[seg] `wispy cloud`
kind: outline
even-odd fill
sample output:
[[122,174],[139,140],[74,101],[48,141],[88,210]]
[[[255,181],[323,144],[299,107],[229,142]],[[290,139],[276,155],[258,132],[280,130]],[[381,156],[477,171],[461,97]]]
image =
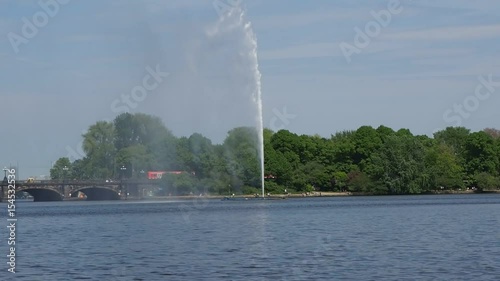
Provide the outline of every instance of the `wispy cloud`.
[[10,32],[14,31],[14,25],[13,21],[5,18],[0,18],[0,32],[2,35],[6,35],[9,31]]
[[465,9],[473,11],[477,11],[483,13],[493,13],[496,11],[491,7],[495,7],[499,4],[497,0],[484,0],[480,1],[460,0],[443,0],[439,1],[433,0],[421,0],[417,1],[413,1],[412,5],[425,7],[436,8],[443,8],[447,9],[454,8]]
[[105,39],[109,39],[109,37],[104,37],[103,35],[91,34],[80,34],[78,35],[70,35],[64,38],[65,41],[68,42],[86,42],[97,41]]
[[417,40],[415,41],[424,40],[472,40],[479,39],[496,38],[500,36],[500,23],[495,25],[462,26],[445,27],[399,32],[386,34],[384,37],[395,40]]
[[338,8],[333,10],[308,11],[297,13],[291,13],[271,16],[263,18],[256,18],[253,25],[257,28],[286,28],[286,29],[325,22],[334,23],[332,22],[348,19],[361,18],[365,17],[369,13],[358,10]]
[[17,64],[22,63],[24,68],[25,67],[42,68],[46,68],[51,66],[54,64],[41,58],[35,57],[21,56],[17,56],[9,58]]
[[314,43],[310,44],[307,44],[291,46],[272,50],[262,50],[259,55],[259,59],[263,60],[284,59],[308,58],[336,56],[340,54],[338,47],[338,43]]
[[212,1],[187,0],[181,1],[175,1],[153,0],[145,0],[144,3],[148,12],[155,14],[162,13],[168,10],[173,11],[171,10],[186,9],[190,9],[190,10],[204,6],[211,7]]
[[[268,50],[261,50],[259,54],[259,59],[264,60],[289,59],[314,58],[325,57],[339,57],[343,55],[339,47],[340,42],[318,42],[320,43],[301,44]],[[369,49],[366,50],[366,54],[371,54],[397,50],[402,50],[409,46],[408,45],[397,42],[382,41],[372,42]]]

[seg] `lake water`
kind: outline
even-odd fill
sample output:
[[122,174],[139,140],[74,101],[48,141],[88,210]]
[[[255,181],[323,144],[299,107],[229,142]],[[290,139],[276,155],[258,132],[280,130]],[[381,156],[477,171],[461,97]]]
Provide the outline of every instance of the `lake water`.
[[[500,280],[500,194],[479,195],[399,196],[367,197],[309,198],[268,201],[259,200],[239,201],[202,200],[192,201],[146,202],[121,201],[117,202],[18,202],[16,280],[280,280]],[[5,262],[7,239],[1,246],[3,259],[1,276],[12,277]]]

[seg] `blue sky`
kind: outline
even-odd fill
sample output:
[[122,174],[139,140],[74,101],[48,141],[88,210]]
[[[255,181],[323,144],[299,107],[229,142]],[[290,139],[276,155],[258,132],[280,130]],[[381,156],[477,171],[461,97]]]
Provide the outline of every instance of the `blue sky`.
[[[253,106],[241,93],[250,68],[236,59],[244,47],[240,33],[227,32],[214,39],[206,35],[220,18],[211,0],[146,0],[142,1],[108,0],[66,1],[58,9],[27,43],[19,43],[17,53],[11,42],[12,34],[23,36],[23,17],[33,22],[33,16],[44,11],[38,1],[20,1],[0,0],[0,105],[4,136],[0,143],[0,165],[19,163],[21,177],[47,175],[52,162],[79,149],[82,131],[98,120],[111,120],[117,115],[110,105],[142,82],[148,67],[158,66],[170,75],[131,111],[158,115],[177,136],[187,135],[197,131],[219,143],[231,127],[248,124],[253,121]],[[500,2],[491,0],[477,1],[455,0],[400,1],[397,13],[391,13],[390,21],[383,27],[371,14],[387,11],[391,1],[298,1],[278,0],[272,1],[241,1],[258,41],[259,66],[262,76],[264,126],[273,129],[285,128],[300,134],[317,134],[327,137],[338,131],[355,129],[363,125],[385,125],[395,129],[408,128],[415,134],[431,135],[434,130],[459,124],[475,131],[490,127],[499,128],[500,85],[494,82],[490,88],[481,85],[478,77],[500,82],[500,18]],[[355,46],[356,28],[378,25],[381,29],[368,38],[370,42],[347,60],[339,46],[343,43]],[[475,89],[481,87],[482,99],[476,98]],[[233,3],[239,1],[219,0],[215,3]]]

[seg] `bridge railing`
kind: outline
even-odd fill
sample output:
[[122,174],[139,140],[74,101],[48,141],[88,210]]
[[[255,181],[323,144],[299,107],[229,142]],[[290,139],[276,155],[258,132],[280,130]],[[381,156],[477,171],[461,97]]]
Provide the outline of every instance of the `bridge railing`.
[[30,181],[24,180],[16,181],[16,185],[63,185],[61,184],[68,185],[109,185],[130,184],[139,184],[158,183],[158,180],[141,179],[143,180],[131,179],[133,180],[40,180]]

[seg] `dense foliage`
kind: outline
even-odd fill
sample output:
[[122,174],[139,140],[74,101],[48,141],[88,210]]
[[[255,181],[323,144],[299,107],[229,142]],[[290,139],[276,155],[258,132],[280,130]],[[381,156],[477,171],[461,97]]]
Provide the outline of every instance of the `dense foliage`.
[[[338,191],[361,192],[371,194],[415,194],[438,190],[455,190],[473,188],[481,190],[500,189],[500,132],[492,128],[479,132],[472,132],[462,127],[450,127],[434,134],[434,138],[415,136],[407,129],[395,131],[382,125],[376,129],[364,125],[355,131],[339,132],[327,139],[319,136],[298,135],[286,130],[275,132],[264,129],[266,190],[270,192],[281,192]],[[185,171],[180,175],[167,174],[160,180],[163,194],[211,193],[216,194],[241,193],[258,193],[260,188],[260,169],[258,157],[257,134],[255,128],[241,127],[230,130],[222,144],[213,144],[211,140],[197,133],[187,137],[175,137],[165,126],[160,119],[149,115],[123,113],[112,122],[98,122],[90,127],[83,137],[83,149],[87,156],[72,163],[66,158],[60,158],[51,170],[51,178],[96,179],[144,178],[147,171],[154,170]],[[63,171],[64,166],[69,167],[68,171]]]

